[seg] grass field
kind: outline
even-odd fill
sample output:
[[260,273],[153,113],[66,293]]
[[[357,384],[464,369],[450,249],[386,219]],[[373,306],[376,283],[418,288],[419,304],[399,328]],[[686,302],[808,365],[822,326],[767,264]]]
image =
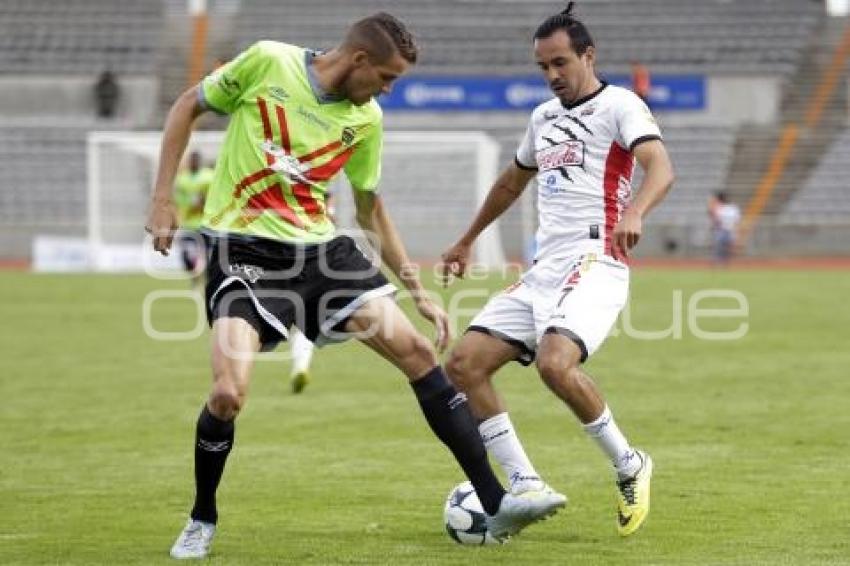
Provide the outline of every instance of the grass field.
[[[301,397],[289,394],[286,363],[260,363],[251,394],[237,427],[237,439],[220,492],[220,528],[210,561],[217,564],[850,564],[848,484],[850,415],[849,272],[697,271],[656,270],[633,274],[633,327],[661,330],[673,321],[671,302],[680,289],[685,304],[700,288],[733,289],[744,293],[749,302],[748,335],[736,341],[700,341],[688,328],[685,308],[683,338],[650,341],[613,337],[589,364],[628,436],[654,456],[653,512],[642,532],[626,541],[616,536],[613,483],[605,462],[565,409],[543,387],[533,372],[515,365],[505,369],[497,380],[512,409],[513,419],[539,471],[571,499],[566,510],[502,547],[464,548],[453,543],[441,529],[443,497],[462,476],[446,451],[431,435],[405,382],[390,366],[360,346],[349,344],[321,350],[314,365],[315,380]],[[185,289],[182,282],[165,283],[140,276],[52,276],[2,272],[3,370],[0,382],[0,564],[166,564],[169,546],[183,524],[191,501],[193,428],[208,387],[206,337],[184,342],[154,342],[141,330],[143,296],[155,289]],[[160,329],[186,329],[194,323],[190,302],[157,303],[152,319]],[[741,318],[705,322],[704,328],[727,331],[740,325]],[[498,290],[505,282],[491,279],[486,285]]]

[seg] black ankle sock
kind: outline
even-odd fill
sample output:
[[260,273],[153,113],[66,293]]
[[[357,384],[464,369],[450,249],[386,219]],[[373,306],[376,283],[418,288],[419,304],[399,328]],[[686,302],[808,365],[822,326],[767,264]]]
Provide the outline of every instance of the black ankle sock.
[[432,430],[450,450],[475,488],[483,507],[488,514],[492,515],[496,513],[505,492],[490,466],[484,446],[474,419],[469,409],[465,395],[459,393],[448,380],[441,367],[436,366],[422,378],[411,384],[426,418]]
[[227,457],[232,447],[234,436],[234,422],[221,420],[211,414],[205,404],[197,421],[195,451],[195,466],[196,496],[191,515],[192,519],[213,523],[217,523],[217,514],[215,493],[222,475]]

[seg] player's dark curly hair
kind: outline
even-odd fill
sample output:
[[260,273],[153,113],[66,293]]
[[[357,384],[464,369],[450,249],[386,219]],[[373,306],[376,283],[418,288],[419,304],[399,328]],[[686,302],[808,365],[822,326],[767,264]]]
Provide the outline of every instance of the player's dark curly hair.
[[354,23],[349,30],[344,43],[351,48],[364,49],[378,61],[387,61],[396,51],[407,61],[412,64],[416,63],[418,55],[418,50],[412,35],[403,23],[393,16],[385,12],[380,12]]
[[534,40],[547,38],[551,36],[559,30],[564,30],[570,38],[570,43],[576,54],[580,56],[584,54],[589,47],[595,46],[594,41],[587,28],[582,22],[574,17],[572,11],[576,2],[570,1],[565,9],[559,13],[549,17],[538,27],[533,36]]

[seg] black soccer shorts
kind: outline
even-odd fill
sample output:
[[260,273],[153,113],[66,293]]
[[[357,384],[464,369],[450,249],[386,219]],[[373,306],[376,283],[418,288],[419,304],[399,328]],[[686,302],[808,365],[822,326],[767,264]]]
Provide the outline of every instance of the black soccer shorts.
[[229,234],[219,235],[207,234],[208,250],[206,297],[207,320],[210,325],[220,317],[235,317],[244,319],[258,331],[263,348],[267,350],[288,337],[288,328],[294,324],[312,341],[320,345],[345,339],[343,328],[349,317],[366,302],[374,298],[393,294],[397,290],[367,257],[350,237],[341,236],[319,245],[297,245],[264,238]]

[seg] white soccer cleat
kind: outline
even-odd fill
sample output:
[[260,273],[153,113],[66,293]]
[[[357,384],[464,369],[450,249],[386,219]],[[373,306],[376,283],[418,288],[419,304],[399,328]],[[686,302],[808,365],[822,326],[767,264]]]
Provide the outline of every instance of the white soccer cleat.
[[553,515],[566,505],[567,497],[546,486],[544,489],[526,491],[517,495],[508,492],[500,503],[498,512],[494,516],[487,515],[487,527],[493,537],[501,541],[516,534],[529,525]]
[[193,519],[190,518],[172,547],[170,553],[171,557],[177,559],[198,559],[206,557],[209,553],[212,539],[217,525]]

